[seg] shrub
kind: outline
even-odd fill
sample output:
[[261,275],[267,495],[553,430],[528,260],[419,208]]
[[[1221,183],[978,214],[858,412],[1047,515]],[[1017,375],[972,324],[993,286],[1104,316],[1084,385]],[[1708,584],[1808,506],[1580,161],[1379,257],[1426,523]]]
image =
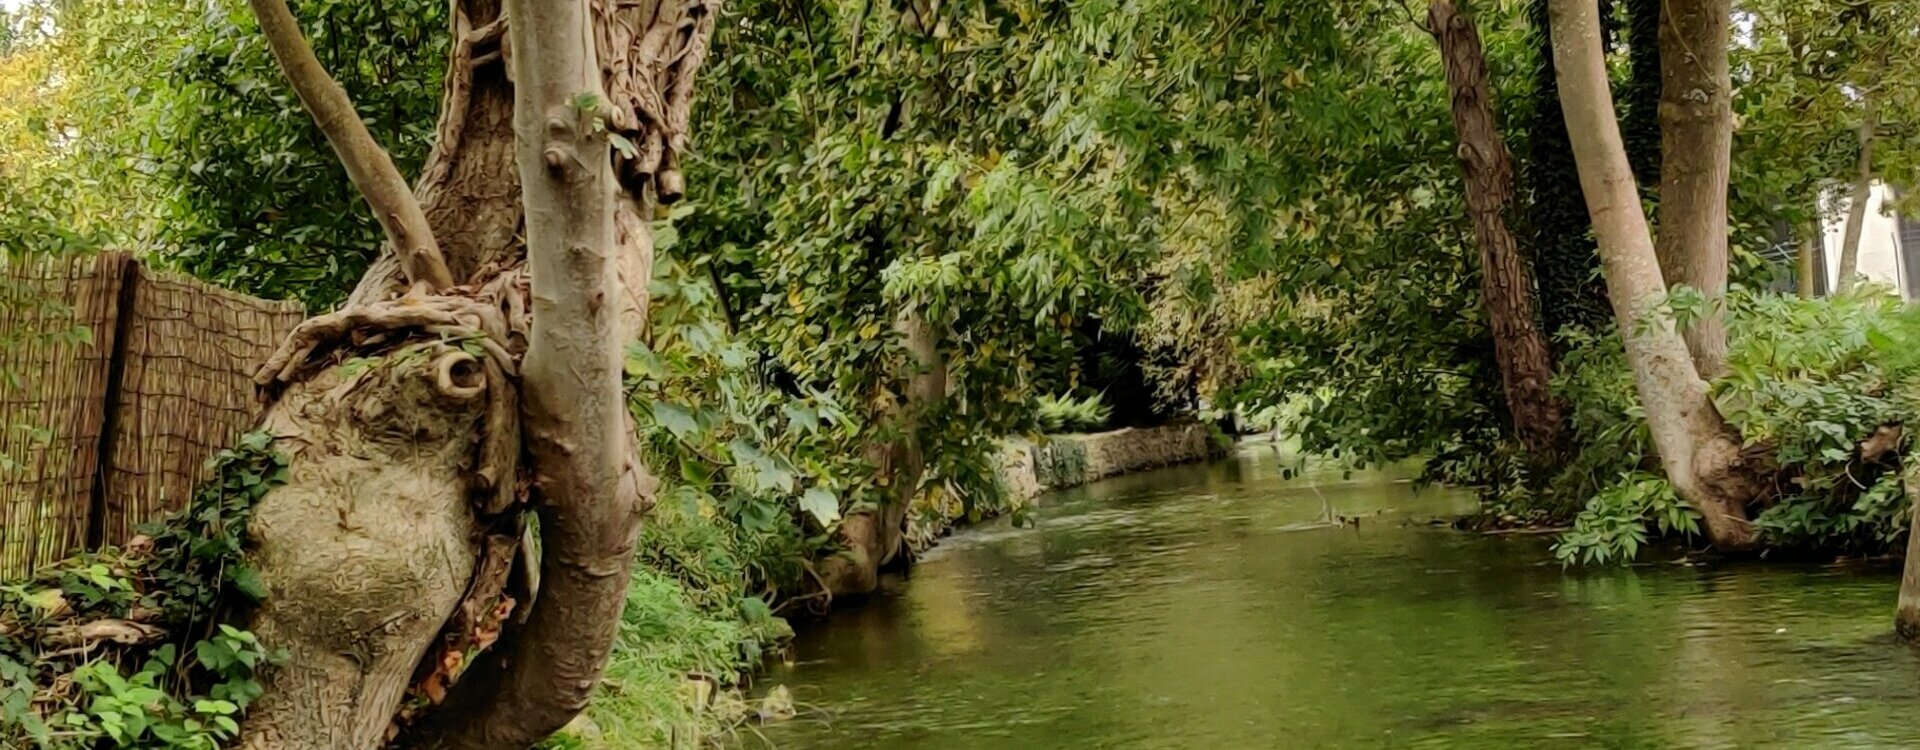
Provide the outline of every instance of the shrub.
[[1071,395],[1053,396],[1042,396],[1035,401],[1033,408],[1036,422],[1042,431],[1051,433],[1058,432],[1087,432],[1099,430],[1107,424],[1111,416],[1111,408],[1104,404],[1102,395],[1097,394],[1076,401]]
[[[1737,289],[1725,299],[1730,345],[1727,373],[1710,384],[1713,398],[1730,425],[1752,446],[1767,450],[1779,463],[1778,493],[1753,519],[1770,548],[1823,553],[1877,553],[1891,549],[1904,539],[1908,507],[1894,470],[1902,445],[1891,445],[1885,455],[1862,455],[1861,444],[1884,426],[1900,424],[1912,410],[1907,386],[1920,369],[1920,321],[1883,287],[1867,286],[1837,297],[1814,299]],[[1610,333],[1575,338],[1555,386],[1569,403],[1578,441],[1569,462],[1552,480],[1543,503],[1587,498],[1556,552],[1563,561],[1630,560],[1652,535],[1696,532],[1691,512],[1657,473],[1650,442],[1618,335]],[[1676,294],[1671,304],[1695,304]]]

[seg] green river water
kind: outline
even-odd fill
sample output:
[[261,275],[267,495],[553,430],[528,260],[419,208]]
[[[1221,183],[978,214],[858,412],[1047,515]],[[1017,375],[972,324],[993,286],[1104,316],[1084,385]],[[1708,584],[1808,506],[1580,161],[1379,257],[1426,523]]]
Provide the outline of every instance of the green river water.
[[[1399,475],[1321,470],[1286,481],[1271,450],[1246,447],[1232,460],[1125,477],[1045,497],[1032,529],[993,524],[953,535],[877,600],[801,632],[790,664],[774,666],[758,685],[790,687],[803,715],[744,736],[743,747],[953,750],[983,748],[1920,748],[1920,656],[1889,633],[1898,572],[1889,568],[1751,564],[1694,567],[1667,562],[1607,570],[1562,569],[1538,537],[1489,537],[1432,527],[1424,521],[1473,507],[1466,492],[1415,487]],[[1325,526],[1329,512],[1362,518],[1358,526]]]

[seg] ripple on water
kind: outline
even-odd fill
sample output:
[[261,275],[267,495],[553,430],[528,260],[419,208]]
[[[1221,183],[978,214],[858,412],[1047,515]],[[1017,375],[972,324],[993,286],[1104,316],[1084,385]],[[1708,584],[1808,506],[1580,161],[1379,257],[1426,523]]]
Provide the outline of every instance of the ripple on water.
[[[1107,482],[1046,497],[1030,530],[995,524],[957,534],[926,557],[901,591],[801,634],[796,667],[772,671],[760,684],[785,684],[831,718],[768,727],[766,736],[780,748],[1583,748],[1920,748],[1920,657],[1888,636],[1887,612],[1897,581],[1885,571],[1777,566],[1705,567],[1650,565],[1621,570],[1561,570],[1542,539],[1480,537],[1408,523],[1413,519],[1457,512],[1473,502],[1463,493],[1415,489],[1400,477],[1366,474],[1281,481],[1272,459],[1248,455],[1236,465],[1179,468]],[[1359,528],[1324,523],[1335,515],[1362,518]]]

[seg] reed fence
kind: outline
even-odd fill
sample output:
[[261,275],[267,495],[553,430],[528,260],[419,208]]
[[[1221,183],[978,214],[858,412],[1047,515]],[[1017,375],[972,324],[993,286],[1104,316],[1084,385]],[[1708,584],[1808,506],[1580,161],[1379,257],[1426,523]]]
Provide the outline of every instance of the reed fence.
[[304,316],[299,304],[255,299],[176,274],[152,270],[124,252],[14,262],[0,269],[0,580],[17,579],[76,551],[125,542],[138,526],[182,505],[205,475],[206,460],[251,426],[255,417],[250,374]]

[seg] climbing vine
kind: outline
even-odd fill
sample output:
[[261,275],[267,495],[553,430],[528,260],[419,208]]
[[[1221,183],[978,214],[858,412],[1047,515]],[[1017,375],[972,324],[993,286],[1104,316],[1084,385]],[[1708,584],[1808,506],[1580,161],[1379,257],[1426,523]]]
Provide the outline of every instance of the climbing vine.
[[271,449],[268,436],[254,432],[212,460],[212,478],[198,489],[185,509],[147,527],[125,545],[73,556],[41,571],[28,581],[0,585],[0,745],[54,748],[215,748],[237,736],[239,718],[261,689],[254,676],[280,658],[250,633],[225,624],[235,603],[258,603],[268,594],[242,556],[247,520],[254,503],[286,479],[287,458]]

